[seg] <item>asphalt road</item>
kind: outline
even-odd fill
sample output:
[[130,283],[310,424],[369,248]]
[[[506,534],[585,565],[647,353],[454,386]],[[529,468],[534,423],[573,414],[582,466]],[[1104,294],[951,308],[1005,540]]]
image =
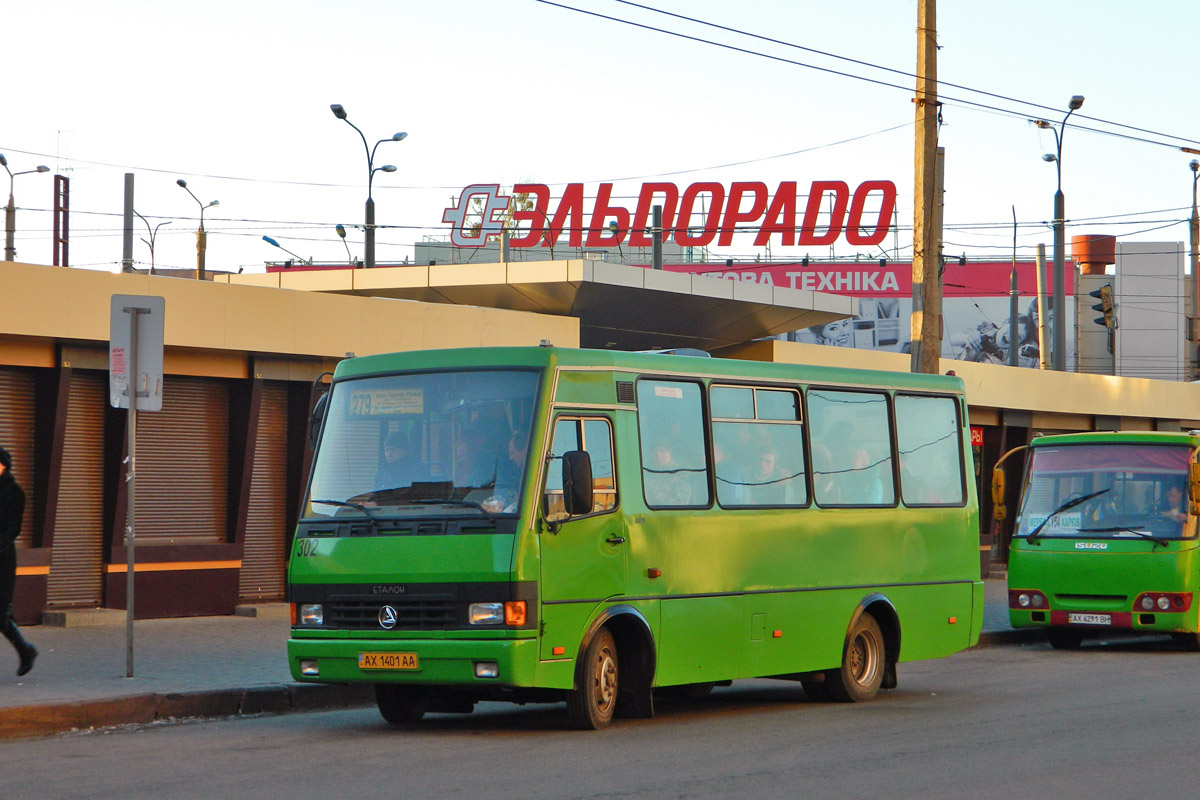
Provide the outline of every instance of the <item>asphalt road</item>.
[[598,734],[568,730],[564,707],[484,704],[471,716],[433,715],[412,729],[390,727],[372,709],[134,727],[0,743],[0,784],[5,799],[58,797],[286,798],[605,798],[961,798],[966,797],[1085,798],[1195,797],[1198,783],[1192,748],[1199,744],[1200,692],[1195,691],[1200,655],[1177,652],[1164,640],[1087,646],[1076,652],[1051,651],[1046,645],[976,649],[944,660],[901,665],[899,688],[861,706],[809,702],[797,683],[742,681],[700,700],[660,699],[654,720],[621,721]]

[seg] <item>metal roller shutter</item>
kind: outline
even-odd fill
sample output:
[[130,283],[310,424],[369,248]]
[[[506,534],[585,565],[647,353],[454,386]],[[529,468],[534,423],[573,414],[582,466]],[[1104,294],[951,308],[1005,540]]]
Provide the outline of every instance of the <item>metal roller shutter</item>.
[[250,499],[240,581],[240,597],[244,600],[280,600],[284,597],[286,545],[287,540],[285,504],[286,490],[288,397],[286,382],[266,381],[263,387],[260,413],[254,451]]
[[136,535],[139,544],[205,544],[226,542],[227,516],[229,398],[226,384],[219,379],[172,376],[165,377],[161,412],[137,414],[137,433],[136,495],[137,501]]
[[33,511],[37,508],[36,487],[34,483],[35,468],[34,457],[34,412],[36,400],[35,381],[30,371],[0,367],[0,445],[9,451],[12,458],[14,476],[26,494],[26,503],[21,534],[16,541],[16,549],[21,550],[29,547],[34,526]]
[[62,472],[57,507],[51,567],[47,587],[47,607],[95,607],[101,604],[103,585],[103,496],[105,409],[108,402],[107,374],[77,371],[72,374],[63,450]]

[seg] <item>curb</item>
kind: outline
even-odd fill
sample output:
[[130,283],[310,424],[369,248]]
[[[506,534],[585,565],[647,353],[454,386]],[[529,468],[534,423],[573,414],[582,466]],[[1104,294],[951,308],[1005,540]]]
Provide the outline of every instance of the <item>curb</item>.
[[297,712],[374,706],[373,686],[369,684],[351,685],[282,684],[245,689],[231,689],[181,693],[152,693],[115,698],[0,709],[0,740],[57,734],[94,728],[128,724],[147,724],[157,721]]

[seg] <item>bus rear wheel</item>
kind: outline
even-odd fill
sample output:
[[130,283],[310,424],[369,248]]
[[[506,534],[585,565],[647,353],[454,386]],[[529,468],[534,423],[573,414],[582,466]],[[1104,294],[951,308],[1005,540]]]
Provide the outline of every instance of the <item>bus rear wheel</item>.
[[576,686],[567,694],[567,707],[572,724],[580,730],[598,730],[611,724],[617,702],[619,670],[616,645],[612,635],[607,628],[602,628],[591,640],[586,647],[577,671]]
[[826,672],[825,686],[831,698],[841,702],[863,702],[875,697],[881,685],[884,673],[886,652],[882,632],[873,615],[863,612],[853,624],[847,634],[847,640],[840,669]]
[[388,722],[394,724],[409,724],[419,722],[429,709],[431,698],[431,691],[424,689],[381,683],[375,685],[375,690],[377,705],[382,717]]
[[1047,638],[1052,648],[1059,650],[1072,650],[1079,649],[1082,643],[1083,635],[1081,631],[1065,628],[1051,628],[1047,630]]

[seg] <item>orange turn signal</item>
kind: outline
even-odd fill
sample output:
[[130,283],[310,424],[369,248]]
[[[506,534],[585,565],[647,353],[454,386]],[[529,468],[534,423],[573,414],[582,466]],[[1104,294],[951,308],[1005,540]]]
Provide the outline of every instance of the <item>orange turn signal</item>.
[[958,619],[954,616],[950,616],[948,620],[949,625],[950,624],[956,624],[957,620]]
[[783,634],[781,630],[774,630],[773,633],[773,638],[781,638]]
[[505,624],[512,626],[523,626],[526,622],[526,605],[525,601],[510,601],[505,603]]
[[297,604],[293,603],[289,603],[290,613],[290,623],[294,628],[297,624]]
[[565,654],[565,647],[561,646],[556,646],[552,648],[552,654],[556,656]]

